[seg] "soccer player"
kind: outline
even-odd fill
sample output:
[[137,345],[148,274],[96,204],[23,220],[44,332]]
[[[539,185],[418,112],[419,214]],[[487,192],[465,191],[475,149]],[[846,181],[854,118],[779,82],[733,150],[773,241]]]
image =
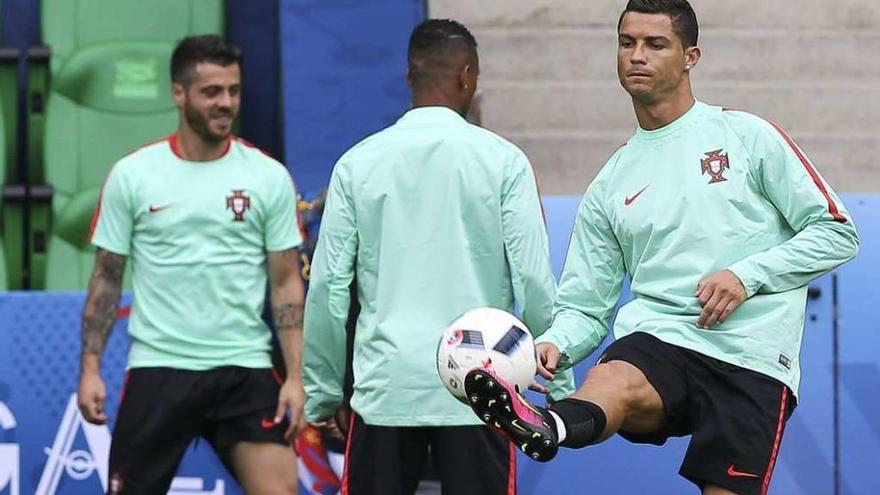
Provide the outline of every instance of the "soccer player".
[[[208,441],[248,494],[297,494],[295,459],[290,443],[301,419],[304,400],[300,364],[304,292],[298,266],[298,246],[303,242],[297,222],[294,185],[286,168],[230,133],[241,103],[239,51],[213,35],[186,37],[174,50],[171,61],[172,95],[180,114],[176,134],[146,146],[119,160],[109,172],[94,218],[92,243],[98,248],[82,323],[82,346],[79,405],[86,420],[98,424],[106,423],[105,386],[99,375],[100,358],[114,321],[126,262],[132,258],[134,298],[129,330],[132,339],[125,389],[115,425],[109,463],[109,494],[159,494],[167,491],[186,448],[198,436]],[[287,380],[279,384],[270,365],[270,332],[261,317],[268,277],[275,326],[287,369]]]
[[[444,328],[466,310],[487,305],[512,311],[515,299],[522,306],[522,319],[538,335],[549,326],[555,289],[549,261],[547,237],[534,175],[528,159],[518,148],[498,136],[465,120],[477,85],[479,69],[476,40],[466,28],[453,20],[428,20],[415,27],[410,39],[407,81],[412,91],[412,108],[393,125],[359,143],[341,157],[333,170],[312,269],[306,305],[304,344],[304,381],[307,394],[306,415],[310,422],[324,422],[333,417],[343,398],[346,325],[350,304],[349,285],[356,273],[359,314],[356,325],[353,362],[354,385],[343,493],[389,495],[414,493],[430,448],[444,493],[485,495],[514,493],[515,487],[514,452],[510,443],[489,431],[469,409],[445,390],[436,370],[436,349]],[[559,376],[551,396],[564,396],[572,385],[568,376]]]
[[767,491],[786,421],[795,405],[799,379],[799,355],[808,282],[856,256],[859,241],[853,222],[842,203],[790,136],[777,125],[746,112],[727,110],[694,100],[689,76],[700,60],[697,18],[686,0],[630,0],[618,21],[618,80],[631,97],[639,127],[636,134],[612,156],[586,191],[578,212],[550,329],[537,340],[541,374],[548,377],[588,357],[604,339],[625,275],[631,276],[633,300],[620,309],[615,322],[615,342],[609,346],[576,394],[545,409],[524,404],[491,370],[471,371],[464,385],[478,415],[485,414],[534,458],[543,462],[554,457],[558,445],[575,449],[598,443],[616,433],[633,442],[662,445],[671,436],[693,435],[680,472],[708,494],[763,494]]

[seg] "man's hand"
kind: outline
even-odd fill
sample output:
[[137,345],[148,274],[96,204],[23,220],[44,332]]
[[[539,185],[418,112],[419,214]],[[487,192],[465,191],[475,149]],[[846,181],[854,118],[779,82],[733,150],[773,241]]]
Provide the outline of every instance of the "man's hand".
[[274,420],[276,424],[280,423],[284,417],[285,413],[289,411],[290,415],[290,425],[284,434],[285,440],[292,443],[296,437],[298,433],[306,424],[303,412],[304,408],[305,396],[303,385],[301,381],[288,378],[283,384],[279,392],[278,405]]
[[94,372],[85,372],[81,374],[78,389],[78,405],[81,412],[86,421],[93,424],[101,425],[106,424],[107,418],[104,407],[106,396],[106,388],[102,379],[98,373]]
[[351,424],[351,415],[352,413],[350,409],[344,405],[343,405],[338,408],[334,417],[334,421],[328,426],[332,434],[334,429],[339,432],[340,437],[343,438],[347,437]]
[[723,270],[713,274],[699,282],[695,294],[703,308],[702,312],[697,321],[697,327],[708,328],[718,323],[723,323],[730,314],[747,299],[747,292],[739,278],[729,270]]
[[344,405],[340,405],[336,410],[335,415],[318,422],[312,423],[313,426],[327,433],[332,437],[338,440],[344,441],[349,433],[350,422],[352,412]]
[[555,345],[548,343],[540,343],[536,346],[537,362],[537,367],[538,375],[551,381],[554,377],[560,356],[560,353],[558,349]]

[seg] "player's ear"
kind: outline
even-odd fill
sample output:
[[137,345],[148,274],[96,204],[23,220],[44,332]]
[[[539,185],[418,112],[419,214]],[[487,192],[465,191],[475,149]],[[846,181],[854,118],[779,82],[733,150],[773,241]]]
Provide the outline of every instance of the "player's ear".
[[466,64],[461,70],[459,74],[459,85],[463,90],[468,91],[475,91],[476,85],[477,74],[476,73],[476,68],[470,64]]
[[181,108],[183,107],[185,102],[186,96],[186,90],[184,86],[178,82],[174,82],[172,85],[172,98],[176,107]]
[[701,56],[701,51],[699,47],[694,46],[686,49],[684,59],[685,63],[684,70],[687,72],[694,68],[698,63]]

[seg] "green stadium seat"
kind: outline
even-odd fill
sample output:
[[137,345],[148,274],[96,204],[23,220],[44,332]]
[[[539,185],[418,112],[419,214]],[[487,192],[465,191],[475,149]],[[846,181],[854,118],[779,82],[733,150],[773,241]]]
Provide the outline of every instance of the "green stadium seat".
[[32,289],[44,289],[47,244],[50,231],[52,188],[45,183],[45,173],[43,163],[43,143],[46,101],[48,97],[49,73],[49,63],[50,53],[48,47],[30,47],[27,56],[27,69],[28,73],[25,116],[27,131],[27,152],[28,160],[25,178],[28,184],[29,228],[27,235],[29,241],[27,254],[29,266],[28,287]]
[[24,189],[23,185],[16,184],[18,174],[17,143],[18,88],[17,77],[17,64],[20,52],[16,49],[2,48],[0,52],[0,188],[2,188],[2,201],[0,201],[0,290],[13,290],[22,288],[23,252],[23,236],[24,232],[22,228]]
[[[5,291],[10,290],[7,283],[8,275],[5,267],[6,265],[4,258],[0,263],[0,291]],[[0,256],[5,258],[5,254],[2,247],[0,247]],[[1,242],[0,246],[2,246]]]
[[45,137],[45,157],[46,179],[54,188],[52,234],[49,239],[45,288],[57,290],[86,288],[93,262],[93,252],[88,243],[90,219],[97,202],[103,180],[114,162],[142,144],[159,139],[173,131],[177,123],[177,112],[170,97],[170,81],[166,70],[173,46],[173,42],[121,42],[93,45],[72,55],[55,76],[52,95],[46,108]]
[[28,177],[31,184],[46,184],[31,190],[31,287],[57,290],[78,290],[86,288],[93,263],[93,249],[87,244],[90,221],[104,177],[116,160],[145,143],[159,139],[173,132],[177,124],[177,113],[170,96],[169,63],[171,50],[179,39],[190,34],[223,33],[224,0],[153,0],[146,2],[131,0],[42,0],[43,41],[49,47],[30,52],[28,95],[29,168]]
[[176,41],[189,34],[204,33],[222,33],[224,24],[224,0],[42,0],[41,8],[43,35],[43,42],[52,47],[52,73],[56,72],[72,54],[89,45],[125,40],[159,40]]
[[29,50],[28,93],[27,103],[29,147],[29,181],[39,184],[43,179],[42,153],[43,149],[43,111],[50,89],[50,74],[55,74],[72,54],[84,48],[95,44],[132,41],[137,40],[174,42],[187,35],[206,33],[222,33],[224,24],[224,0],[151,0],[147,2],[136,0],[42,0],[41,7],[43,46]]

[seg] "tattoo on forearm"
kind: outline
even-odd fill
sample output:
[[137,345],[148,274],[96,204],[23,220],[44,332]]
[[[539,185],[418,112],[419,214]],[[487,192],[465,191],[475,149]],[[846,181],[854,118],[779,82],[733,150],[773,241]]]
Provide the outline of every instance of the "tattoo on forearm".
[[116,313],[122,289],[122,279],[127,257],[97,249],[95,265],[90,282],[88,294],[82,322],[82,355],[93,354],[101,356],[108,336],[116,320]]
[[300,304],[285,304],[273,307],[274,323],[276,331],[279,332],[290,330],[302,330],[303,322],[303,306]]

